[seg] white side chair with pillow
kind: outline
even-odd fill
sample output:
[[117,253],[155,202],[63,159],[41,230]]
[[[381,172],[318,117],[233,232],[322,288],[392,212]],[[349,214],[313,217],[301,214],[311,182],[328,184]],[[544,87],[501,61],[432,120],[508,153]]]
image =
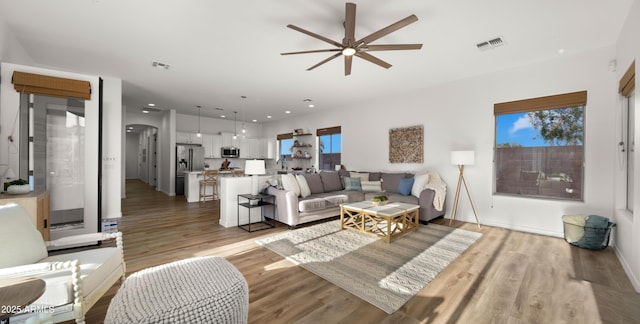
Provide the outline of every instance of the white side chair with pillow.
[[[14,204],[0,206],[0,278],[18,278],[23,277],[38,278],[45,281],[46,287],[44,294],[32,304],[28,309],[51,311],[53,322],[74,320],[78,323],[85,323],[84,317],[88,310],[107,292],[110,287],[120,279],[124,280],[125,272],[121,233],[95,233],[63,238],[58,240],[46,242],[31,222],[28,212],[21,206]],[[117,247],[105,247],[77,252],[48,256],[47,246],[64,246],[101,241],[115,238]],[[32,313],[20,313],[11,318],[11,322],[20,322],[36,315]]]

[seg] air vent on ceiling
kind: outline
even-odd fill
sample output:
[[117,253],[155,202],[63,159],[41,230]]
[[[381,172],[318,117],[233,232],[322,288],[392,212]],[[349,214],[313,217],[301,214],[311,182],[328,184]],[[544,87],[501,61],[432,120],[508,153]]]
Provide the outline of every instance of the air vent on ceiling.
[[170,66],[171,65],[160,62],[154,61],[152,63],[153,68],[154,67],[159,68],[163,68],[167,70],[168,70]]
[[504,45],[505,43],[502,37],[498,37],[493,39],[479,43],[476,45],[479,50],[483,51],[495,48]]

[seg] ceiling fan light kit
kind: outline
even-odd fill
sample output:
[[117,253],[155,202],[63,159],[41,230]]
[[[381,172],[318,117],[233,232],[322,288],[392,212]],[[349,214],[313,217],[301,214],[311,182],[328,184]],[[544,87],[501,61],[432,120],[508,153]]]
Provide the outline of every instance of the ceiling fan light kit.
[[355,39],[356,4],[352,3],[346,3],[344,27],[345,27],[345,35],[343,41],[339,42],[290,24],[287,27],[335,46],[337,48],[280,53],[283,55],[287,55],[330,52],[338,52],[306,70],[309,71],[334,59],[343,56],[345,64],[345,77],[351,74],[352,59],[353,55],[382,67],[386,69],[390,68],[392,65],[368,53],[374,51],[405,50],[418,50],[422,48],[422,44],[402,44],[372,45],[371,43],[418,20],[417,16],[411,15],[397,22],[392,24],[358,40]]

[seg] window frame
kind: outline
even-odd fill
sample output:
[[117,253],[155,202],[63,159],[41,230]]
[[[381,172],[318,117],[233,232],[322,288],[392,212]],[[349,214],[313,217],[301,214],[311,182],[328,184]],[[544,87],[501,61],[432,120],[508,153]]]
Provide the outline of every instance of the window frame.
[[[317,153],[318,169],[321,170],[330,171],[335,170],[335,165],[341,165],[341,156],[342,150],[340,150],[340,157],[339,161],[334,161],[333,155],[330,164],[329,162],[330,168],[328,169],[323,169],[322,156],[323,155],[320,149],[320,142],[322,136],[328,136],[332,137],[333,135],[340,134],[340,142],[342,142],[342,137],[341,126],[333,126],[335,127],[321,128],[316,130],[317,142]],[[331,140],[331,146],[330,151],[333,146]],[[340,143],[341,148],[342,143]]]
[[633,153],[635,149],[635,144],[633,138],[635,135],[635,116],[636,112],[635,101],[635,59],[620,80],[619,85],[619,92],[623,98],[622,116],[623,120],[621,127],[623,127],[622,131],[624,135],[620,138],[621,149],[624,155],[623,159],[626,166],[624,169],[624,195],[625,199],[624,204],[624,208],[633,216],[633,209],[634,201],[633,197],[635,190],[635,173],[634,164],[635,156]]
[[[587,90],[575,92],[541,97],[494,104],[494,138],[493,195],[499,195],[512,196],[537,199],[547,199],[573,201],[584,201],[585,193],[585,152],[587,132],[586,127]],[[564,197],[548,195],[515,193],[503,192],[498,191],[499,161],[498,144],[498,117],[502,115],[514,114],[568,108],[574,108],[577,107],[582,107],[582,137],[581,144],[582,152],[580,188],[580,192],[578,197]]]

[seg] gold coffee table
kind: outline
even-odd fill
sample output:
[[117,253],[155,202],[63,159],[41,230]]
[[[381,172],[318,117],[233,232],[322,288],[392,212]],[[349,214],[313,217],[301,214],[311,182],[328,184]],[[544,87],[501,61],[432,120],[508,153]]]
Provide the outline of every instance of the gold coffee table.
[[377,236],[389,243],[399,237],[407,233],[418,229],[419,221],[419,205],[392,202],[385,205],[376,206],[370,201],[363,201],[361,202],[341,204],[341,210],[340,217],[341,229],[347,229]]

